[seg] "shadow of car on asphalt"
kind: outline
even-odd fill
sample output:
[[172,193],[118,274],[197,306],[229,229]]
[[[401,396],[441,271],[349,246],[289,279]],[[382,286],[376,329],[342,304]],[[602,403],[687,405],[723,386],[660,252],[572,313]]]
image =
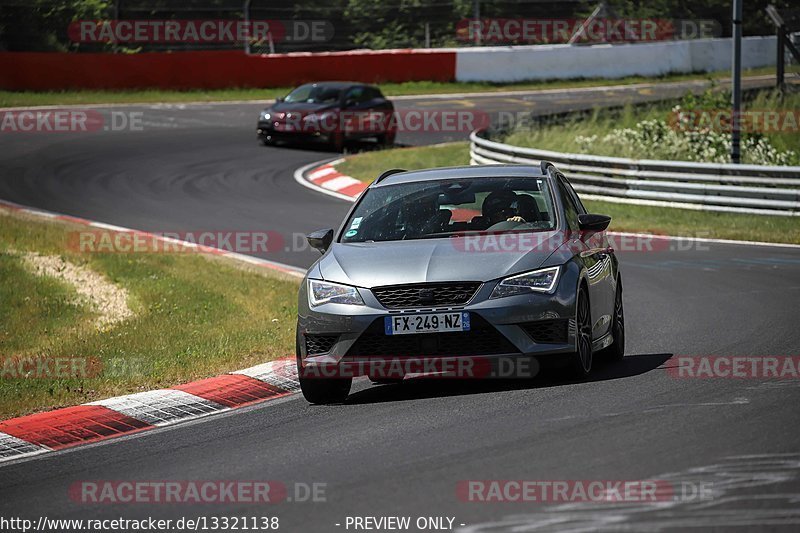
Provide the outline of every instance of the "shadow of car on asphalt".
[[332,145],[296,140],[286,139],[266,145],[261,145],[262,147],[273,148],[271,147],[284,148],[306,151],[325,152],[346,156],[360,153],[377,151],[385,149],[407,147],[404,144],[396,143],[390,146],[383,145],[374,141],[364,140],[348,140],[345,144],[344,151],[336,151]]
[[352,393],[343,404],[351,405],[414,400],[439,397],[490,393],[514,390],[535,389],[634,377],[658,369],[672,357],[671,353],[629,355],[619,362],[596,361],[596,366],[588,377],[579,380],[561,377],[557,370],[545,370],[535,377],[527,379],[473,379],[469,380],[428,377],[418,377],[405,379],[402,383],[383,385],[377,385]]

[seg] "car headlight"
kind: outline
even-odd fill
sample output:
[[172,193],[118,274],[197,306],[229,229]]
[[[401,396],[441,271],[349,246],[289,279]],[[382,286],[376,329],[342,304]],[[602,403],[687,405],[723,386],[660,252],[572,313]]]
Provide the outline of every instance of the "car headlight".
[[312,308],[327,303],[334,303],[354,305],[365,305],[357,289],[354,287],[318,280],[308,279],[309,291],[309,300]]
[[560,267],[551,267],[512,276],[504,279],[496,286],[489,299],[499,298],[533,292],[552,293],[557,283],[560,271]]
[[262,121],[263,120],[268,121],[271,119],[271,114],[268,112],[262,112],[260,117]]

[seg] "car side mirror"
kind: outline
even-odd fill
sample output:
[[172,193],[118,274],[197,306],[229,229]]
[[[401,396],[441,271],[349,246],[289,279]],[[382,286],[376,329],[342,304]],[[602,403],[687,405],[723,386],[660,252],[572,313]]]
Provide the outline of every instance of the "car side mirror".
[[275,101],[277,102],[275,103],[280,103],[284,101],[284,97],[277,97]]
[[579,227],[583,238],[587,238],[595,234],[606,230],[612,220],[610,216],[595,214],[580,214],[578,217]]
[[356,105],[356,101],[353,99],[347,99],[344,104],[345,109],[346,108],[349,108],[354,106]]
[[306,236],[308,242],[310,246],[324,254],[330,246],[333,240],[334,229],[324,229],[322,230],[318,230],[311,233]]

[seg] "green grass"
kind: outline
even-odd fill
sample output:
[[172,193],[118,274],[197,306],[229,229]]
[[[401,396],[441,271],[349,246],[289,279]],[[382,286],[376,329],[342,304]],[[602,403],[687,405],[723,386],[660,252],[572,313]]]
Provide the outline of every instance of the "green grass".
[[[52,408],[87,402],[111,396],[164,387],[239,369],[294,353],[297,281],[227,262],[194,254],[117,253],[113,254],[80,253],[66,249],[68,232],[80,230],[80,226],[36,221],[0,213],[0,359],[17,356],[91,358],[100,362],[101,372],[96,377],[56,379],[0,379],[0,419]],[[72,263],[88,267],[129,291],[134,318],[99,331],[94,324],[95,314],[76,301],[74,289],[58,279],[33,276],[17,253],[23,250],[62,256]]]
[[[69,333],[80,322],[89,316],[89,310],[77,301],[77,294],[73,287],[61,283],[51,278],[38,277],[24,267],[19,257],[2,252],[0,256],[0,313],[0,345],[2,354],[17,353],[33,346],[43,348],[47,338]],[[30,321],[31,317],[37,317],[36,321]]]
[[279,96],[285,96],[290,88],[235,89],[176,91],[151,89],[114,91],[86,90],[39,92],[29,91],[20,92],[14,91],[0,91],[0,107],[26,107],[50,105],[118,104],[149,103],[209,102],[218,101],[236,101],[243,100],[248,101],[273,100]]
[[347,157],[343,163],[336,166],[338,171],[367,183],[372,182],[381,172],[393,168],[401,168],[407,170],[413,170],[436,167],[456,166],[468,163],[469,143],[465,142],[457,142],[430,146],[410,148],[401,148],[362,153],[355,156]]
[[[636,158],[680,160],[690,160],[692,155],[687,152],[677,150],[672,145],[666,144],[644,155],[634,146],[622,146],[603,138],[614,130],[626,128],[635,128],[638,123],[645,120],[661,119],[669,122],[672,117],[671,109],[679,101],[671,101],[643,107],[630,105],[618,110],[596,109],[587,116],[576,115],[561,124],[519,128],[513,131],[504,138],[503,142],[517,146],[574,153],[590,153],[597,155]],[[744,110],[769,110],[778,109],[796,112],[800,105],[800,93],[790,93],[783,97],[773,90],[760,91],[752,100],[745,102]],[[800,132],[769,132],[764,135],[778,151],[792,150],[800,154]],[[589,137],[597,135],[597,139],[588,146],[577,141],[578,136]],[[743,153],[744,162],[748,162],[748,153]],[[800,161],[791,161],[790,164],[800,164]]]
[[[759,93],[757,97],[752,101],[746,103],[745,109],[756,109],[760,110],[769,109],[777,109],[794,112],[796,114],[800,107],[800,93],[795,92],[786,94],[782,99],[777,92],[767,91]],[[782,151],[791,150],[800,152],[800,133],[796,132],[794,133],[770,133],[766,136],[774,147]],[[800,164],[800,161],[795,161],[794,164]]]
[[[57,92],[9,91],[0,91],[0,107],[24,107],[46,105],[61,105],[149,103],[228,101],[248,100],[257,101],[270,100],[288,93],[291,87],[275,88],[237,88],[217,90],[153,90],[97,91],[81,90]],[[678,74],[654,78],[637,76],[611,80],[604,79],[549,80],[512,83],[465,82],[433,82],[427,81],[379,84],[383,92],[388,96],[517,90],[530,90],[628,84],[667,81],[677,81],[729,76],[727,72],[721,71],[712,73]],[[744,71],[744,75],[774,74],[774,68],[761,68]]]
[[[586,200],[585,205],[589,211],[612,216],[611,231],[641,232],[681,236],[800,244],[800,223],[796,217],[767,216],[721,213],[683,209],[630,205]],[[369,183],[382,172],[390,168],[404,168],[409,170],[439,166],[465,165],[469,163],[469,145],[465,142],[428,147],[406,148],[364,153],[348,157],[345,162],[337,166],[337,170]]]

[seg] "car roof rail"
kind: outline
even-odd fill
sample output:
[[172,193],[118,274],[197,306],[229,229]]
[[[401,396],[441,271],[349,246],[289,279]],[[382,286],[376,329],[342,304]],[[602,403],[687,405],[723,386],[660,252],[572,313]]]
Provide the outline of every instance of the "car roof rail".
[[543,175],[548,175],[548,171],[551,166],[554,170],[558,170],[557,169],[553,163],[549,161],[545,160],[541,160],[540,163],[540,168]]
[[407,169],[394,168],[385,171],[372,183],[378,183],[385,179],[386,178],[394,174],[405,172],[407,172]]

